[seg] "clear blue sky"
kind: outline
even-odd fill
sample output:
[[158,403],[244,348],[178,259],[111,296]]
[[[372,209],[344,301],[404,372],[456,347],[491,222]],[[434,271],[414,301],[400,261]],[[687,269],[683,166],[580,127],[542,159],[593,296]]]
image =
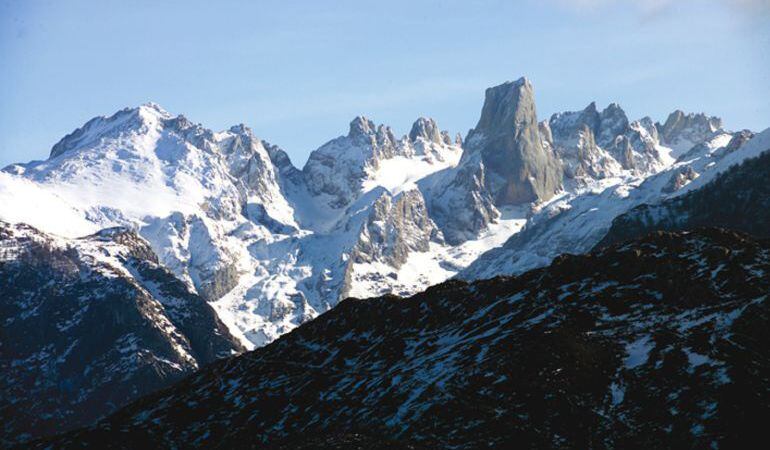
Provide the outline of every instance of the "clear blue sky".
[[303,165],[309,152],[331,138],[345,133],[351,117],[361,114],[394,127],[397,134],[404,134],[418,115],[436,117],[440,127],[464,134],[478,119],[485,88],[524,75],[534,82],[539,117],[546,118],[553,112],[581,108],[596,99],[600,107],[617,100],[634,119],[646,115],[662,121],[674,108],[720,115],[729,129],[770,127],[770,0],[651,0],[413,1],[220,1],[216,2],[0,0],[0,164],[46,158],[53,143],[92,117],[150,101],[216,130],[242,122],[252,127],[257,135],[285,148],[297,166]]

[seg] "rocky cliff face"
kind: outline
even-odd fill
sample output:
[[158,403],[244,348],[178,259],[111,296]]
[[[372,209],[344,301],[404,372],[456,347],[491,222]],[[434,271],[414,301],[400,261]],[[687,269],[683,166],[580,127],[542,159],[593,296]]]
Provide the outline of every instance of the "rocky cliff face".
[[768,402],[764,376],[770,369],[766,341],[770,315],[768,298],[770,265],[768,244],[740,234],[714,229],[681,234],[657,233],[626,245],[583,256],[563,256],[547,267],[514,278],[504,277],[471,283],[449,281],[408,299],[387,296],[368,300],[346,300],[333,310],[260,350],[209,366],[166,391],[145,398],[92,427],[39,443],[35,447],[79,448],[84,445],[134,448],[152,443],[198,447],[255,446],[273,448],[310,448],[340,442],[388,442],[399,448],[496,448],[514,446],[545,448],[598,448],[745,447],[761,439]]
[[5,412],[0,441],[6,445],[88,424],[141,396],[166,386],[214,360],[245,350],[229,332],[208,304],[160,265],[148,243],[132,232],[122,229],[110,229],[82,239],[72,240],[51,236],[30,227],[0,222],[0,320],[3,324],[0,364],[0,388],[3,392],[0,409]]
[[367,263],[380,260],[395,268],[399,268],[406,260],[411,252],[427,252],[431,241],[440,239],[437,228],[430,218],[422,195],[419,190],[409,190],[394,197],[387,193],[380,196],[374,204],[362,229],[356,246],[353,250],[352,259],[353,263]]
[[685,113],[679,109],[670,114],[664,124],[657,123],[656,126],[662,143],[674,149],[680,154],[700,142],[704,141],[723,126],[720,118],[707,116],[702,113]]
[[441,230],[447,243],[451,245],[457,245],[475,238],[501,215],[495,206],[493,198],[486,187],[486,169],[479,155],[465,159],[458,167],[437,174],[424,180],[420,184],[420,189],[424,191],[428,197],[428,206],[431,217]]
[[553,154],[543,148],[539,132],[532,85],[528,80],[522,78],[514,82],[510,82],[487,89],[480,119],[476,127],[470,131],[465,141],[465,147],[468,154],[479,153],[487,171],[485,182],[497,205],[520,204],[550,199],[561,185],[561,169]]
[[636,175],[647,176],[660,170],[670,162],[660,153],[656,127],[648,118],[630,122],[621,107],[614,102],[600,112],[596,109],[596,104],[592,102],[582,111],[568,112],[553,114],[548,123],[549,143],[565,166],[565,177],[584,184],[589,179],[597,180],[614,177],[623,176],[625,170]]

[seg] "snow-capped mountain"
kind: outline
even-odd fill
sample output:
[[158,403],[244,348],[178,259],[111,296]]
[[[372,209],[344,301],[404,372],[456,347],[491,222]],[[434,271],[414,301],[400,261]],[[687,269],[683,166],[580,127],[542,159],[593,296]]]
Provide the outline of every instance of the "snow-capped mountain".
[[677,160],[660,171],[646,177],[631,175],[602,179],[594,182],[592,188],[565,192],[558,198],[545,205],[529,219],[524,230],[513,236],[503,245],[485,253],[459,274],[461,278],[471,280],[518,273],[547,264],[558,255],[565,253],[578,254],[588,251],[601,241],[607,233],[614,218],[642,204],[654,204],[702,188],[720,174],[740,163],[770,150],[770,128],[755,136],[746,131],[735,133],[719,130],[710,134],[706,141],[700,143],[680,155]]
[[0,445],[6,445],[88,424],[139,397],[164,387],[215,360],[246,350],[229,332],[208,303],[190,290],[160,263],[148,243],[133,232],[121,228],[106,229],[85,238],[69,239],[50,235],[23,224],[10,224],[0,221],[0,321],[2,328],[0,343],[0,407],[3,419],[0,429]]
[[586,255],[560,257],[549,266],[520,275],[467,283],[453,279],[410,298],[387,296],[365,300],[345,299],[337,308],[263,348],[208,366],[169,389],[147,397],[95,425],[36,444],[33,448],[137,448],[148,446],[203,448],[468,448],[751,448],[763,439],[768,405],[767,374],[770,369],[770,349],[766,346],[770,301],[770,248],[767,241],[725,230],[704,229],[685,233],[656,233],[636,241]]
[[[587,250],[599,241],[614,217],[643,202],[649,202],[697,185],[721,155],[732,152],[738,158],[754,139],[722,130],[718,119],[676,112],[662,126],[647,118],[631,122],[616,103],[600,111],[592,104],[583,111],[556,114],[547,121],[538,121],[532,84],[524,78],[488,89],[479,121],[464,140],[442,131],[432,119],[419,118],[404,137],[364,117],[354,118],[347,133],[314,150],[302,170],[294,166],[282,149],[259,139],[243,124],[218,133],[150,104],[93,119],[55,145],[48,160],[8,166],[0,174],[0,219],[13,223],[26,223],[48,233],[71,238],[87,235],[108,227],[125,226],[147,240],[161,262],[193,291],[210,302],[230,331],[248,347],[261,346],[332,307],[347,296],[365,297],[390,293],[408,295],[459,274],[471,278],[514,272],[545,264],[560,253]],[[472,264],[484,252],[483,263]]]

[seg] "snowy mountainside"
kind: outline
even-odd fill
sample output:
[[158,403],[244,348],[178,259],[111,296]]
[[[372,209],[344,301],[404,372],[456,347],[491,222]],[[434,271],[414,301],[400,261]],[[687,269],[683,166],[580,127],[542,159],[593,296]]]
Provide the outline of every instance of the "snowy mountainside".
[[520,272],[547,264],[555,257],[564,253],[576,254],[585,252],[601,241],[609,229],[614,218],[641,204],[653,204],[697,189],[740,162],[757,156],[769,148],[770,128],[752,137],[747,136],[747,132],[731,133],[721,130],[712,133],[708,139],[680,156],[676,162],[657,173],[644,178],[638,177],[620,177],[605,180],[592,190],[575,193],[567,193],[546,205],[531,218],[522,232],[514,236],[502,246],[488,251],[460,273],[459,277],[470,280]]
[[119,228],[106,229],[84,238],[70,239],[47,234],[24,224],[10,224],[0,221],[0,322],[3,330],[0,345],[0,409],[4,418],[0,434],[0,443],[19,442],[85,425],[141,396],[165,386],[217,359],[241,352],[245,349],[230,333],[207,302],[192,292],[160,263],[148,243],[131,231]]
[[[751,144],[751,148],[757,151],[763,148],[767,150],[755,157],[745,158],[743,162],[715,175],[712,180],[701,187],[654,204],[642,204],[615,218],[608,232],[597,246],[601,247],[639,237],[656,230],[666,230],[670,231],[694,229],[705,226],[718,226],[748,233],[754,236],[764,238],[770,237],[770,186],[767,182],[770,177],[770,133],[760,133],[757,140]],[[686,186],[693,186],[694,181]],[[696,178],[697,182],[703,178]]]
[[[302,169],[296,168],[282,149],[259,139],[243,124],[217,133],[151,103],[93,119],[55,145],[48,160],[12,165],[0,172],[0,219],[13,223],[27,223],[46,232],[73,238],[118,225],[135,231],[147,240],[161,262],[192,290],[210,302],[229,329],[247,347],[262,346],[351,296],[364,297],[389,293],[409,295],[459,274],[482,254],[509,242],[523,229],[531,237],[545,221],[565,209],[587,230],[607,228],[612,219],[639,202],[622,200],[629,195],[647,202],[651,197],[633,192],[657,174],[678,187],[699,182],[693,173],[706,174],[697,155],[727,146],[734,134],[713,127],[719,124],[706,116],[677,113],[662,126],[647,118],[631,122],[616,103],[599,112],[594,103],[581,112],[556,114],[548,121],[538,122],[532,83],[523,78],[488,89],[478,123],[465,140],[441,130],[433,119],[418,118],[406,135],[398,137],[391,128],[358,116],[350,123],[349,132],[315,149]],[[531,240],[526,260],[514,267],[501,260],[482,270],[477,263],[464,273],[473,278],[546,264],[555,254],[593,246],[599,238],[575,235],[573,224],[565,219],[564,225]],[[695,144],[681,153],[665,146],[660,134],[669,142]],[[606,204],[601,216],[579,213]],[[732,142],[737,149],[746,144],[746,137]],[[674,162],[694,152],[693,159]]]

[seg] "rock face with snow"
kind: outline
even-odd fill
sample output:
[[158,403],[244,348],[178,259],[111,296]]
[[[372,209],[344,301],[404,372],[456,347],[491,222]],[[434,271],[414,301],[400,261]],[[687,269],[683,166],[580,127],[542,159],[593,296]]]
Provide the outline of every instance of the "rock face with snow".
[[514,82],[510,82],[487,89],[484,104],[478,124],[468,135],[465,141],[465,146],[468,154],[479,153],[487,171],[485,182],[498,205],[527,203],[550,199],[561,185],[561,169],[553,154],[544,149],[540,137],[532,85],[527,79],[522,78]]
[[360,116],[351,121],[348,135],[333,140],[311,153],[308,161],[303,170],[310,190],[313,194],[325,194],[331,196],[330,207],[344,207],[355,199],[367,174],[367,169],[376,169],[381,159],[395,157],[398,151],[397,141],[390,128],[383,125],[377,127],[370,119]]
[[[591,103],[584,111],[554,114],[548,123],[550,134],[549,138],[546,142],[552,147],[563,163],[565,176],[571,179],[583,177],[602,178],[613,176],[624,169],[622,165],[597,143],[597,137],[601,137],[604,144],[608,141],[614,144],[615,136],[621,136],[628,124],[624,113],[617,108],[619,117],[616,121],[609,123],[611,127],[620,128],[620,130],[610,128],[606,129],[600,128],[603,123],[594,103]],[[610,105],[602,114],[609,110],[614,105]]]
[[636,177],[622,178],[609,184],[600,184],[598,188],[570,193],[538,210],[528,221],[524,229],[510,238],[503,246],[487,251],[460,273],[459,277],[470,280],[520,272],[547,264],[554,258],[563,253],[580,253],[588,251],[601,241],[610,228],[614,218],[642,204],[654,204],[702,188],[717,176],[743,161],[757,156],[770,149],[770,128],[748,140],[743,133],[730,133],[723,131],[713,134],[707,141],[699,143],[677,161],[659,172],[642,179]]
[[[56,144],[47,160],[14,165],[0,172],[0,219],[14,223],[27,223],[44,231],[74,239],[117,225],[134,231],[148,241],[159,262],[173,272],[190,290],[210,302],[230,331],[248,347],[263,345],[331,308],[348,295],[363,297],[391,293],[407,296],[462,272],[471,278],[514,272],[544,265],[561,252],[588,250],[600,240],[613,218],[640,204],[686,191],[714,172],[709,163],[737,157],[756,139],[749,133],[732,134],[719,129],[680,152],[664,146],[652,119],[630,121],[616,103],[600,110],[593,104],[582,111],[557,114],[547,121],[537,122],[532,84],[522,79],[488,89],[478,124],[465,141],[453,139],[430,118],[419,118],[400,138],[390,128],[360,116],[351,121],[348,133],[315,149],[302,169],[295,167],[282,149],[261,140],[242,124],[217,133],[151,103],[92,120]],[[665,135],[700,139],[698,120],[684,118],[666,128]],[[480,263],[468,268],[482,253],[489,252]]]
[[3,325],[0,362],[0,410],[5,411],[0,442],[7,444],[83,426],[139,397],[169,384],[215,360],[245,350],[219,319],[212,308],[161,265],[148,243],[132,232],[122,229],[109,229],[81,239],[66,239],[45,234],[31,227],[0,222],[0,321]]
[[407,259],[411,252],[428,252],[430,240],[438,240],[438,230],[429,217],[423,197],[419,190],[410,190],[401,193],[394,198],[390,194],[385,193],[377,199],[369,213],[368,217],[362,228],[358,242],[352,253],[352,261],[365,263],[380,260],[396,268],[400,267]]
[[547,123],[540,125],[547,128],[547,133],[543,139],[547,146],[552,147],[563,164],[567,180],[574,180],[580,183],[585,183],[587,178],[596,180],[621,176],[625,171],[644,176],[654,173],[664,167],[668,162],[659,147],[657,130],[650,119],[645,118],[638,121],[630,122],[621,107],[614,102],[600,112],[593,102],[582,111],[558,113],[553,115]]
[[656,230],[685,230],[708,226],[717,226],[745,232],[761,238],[770,237],[770,186],[767,182],[770,177],[770,143],[768,143],[768,151],[755,158],[745,160],[738,166],[723,173],[702,188],[681,196],[666,200],[658,204],[643,204],[615,218],[609,230],[598,246],[604,246],[636,238]]
[[677,110],[670,114],[664,124],[655,124],[660,136],[661,142],[671,148],[686,150],[699,142],[703,142],[722,127],[722,120],[716,117],[709,117],[702,113],[691,113],[687,114],[680,110]]
[[494,200],[486,187],[485,178],[485,167],[479,156],[466,159],[457,167],[436,174],[421,181],[420,188],[425,192],[429,199],[428,207],[432,218],[440,228],[447,242],[451,245],[457,245],[475,238],[501,215],[494,204]]
[[91,427],[39,443],[35,447],[77,448],[106,445],[130,449],[151,445],[198,447],[324,448],[339,442],[389,443],[387,448],[580,448],[596,446],[602,448],[743,448],[761,442],[768,404],[765,375],[770,371],[770,353],[766,344],[769,314],[770,246],[729,230],[709,229],[683,234],[657,233],[622,246],[583,256],[563,256],[546,268],[511,277],[474,282],[449,281],[407,299],[388,296],[366,300],[347,299],[330,312],[254,352],[210,365],[168,390],[150,396]]

